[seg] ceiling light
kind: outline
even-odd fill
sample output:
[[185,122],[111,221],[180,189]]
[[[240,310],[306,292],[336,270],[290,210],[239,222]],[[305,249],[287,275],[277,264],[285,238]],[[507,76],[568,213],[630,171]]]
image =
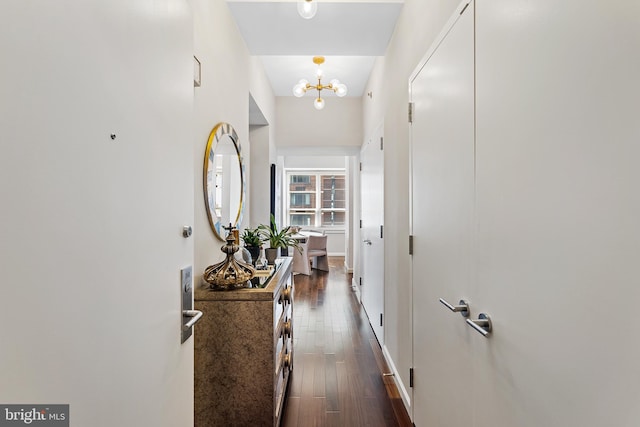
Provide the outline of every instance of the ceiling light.
[[305,19],[310,19],[314,17],[317,11],[317,2],[313,0],[298,0],[297,6],[298,12],[301,17]]
[[302,97],[308,90],[313,89],[318,90],[318,95],[314,102],[314,107],[319,110],[324,109],[325,101],[321,97],[321,91],[325,89],[332,90],[337,96],[342,97],[347,94],[347,89],[346,85],[341,83],[336,79],[331,80],[328,85],[322,85],[321,80],[324,74],[320,68],[320,65],[324,63],[324,57],[320,56],[313,57],[313,62],[318,65],[318,69],[316,73],[317,85],[312,85],[305,79],[300,80],[293,88],[293,94],[297,97]]

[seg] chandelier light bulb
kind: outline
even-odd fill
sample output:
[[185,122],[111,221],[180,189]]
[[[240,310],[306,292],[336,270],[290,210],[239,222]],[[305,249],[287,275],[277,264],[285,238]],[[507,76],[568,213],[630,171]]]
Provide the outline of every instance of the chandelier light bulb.
[[324,73],[322,69],[318,67],[316,72],[316,76],[319,80],[320,79],[324,76]]
[[347,89],[346,85],[338,83],[336,87],[336,95],[340,97],[342,97],[346,95],[347,93]]
[[300,16],[305,19],[310,19],[314,17],[317,11],[317,5],[316,1],[312,0],[298,0],[297,8]]
[[305,93],[304,87],[299,84],[294,86],[293,91],[294,96],[298,97],[302,97]]
[[302,97],[306,92],[307,88],[306,87],[308,83],[309,82],[305,79],[301,79],[293,88],[293,92],[294,96],[298,97]]
[[314,106],[317,110],[321,110],[323,109],[325,105],[325,100],[319,97],[314,101]]

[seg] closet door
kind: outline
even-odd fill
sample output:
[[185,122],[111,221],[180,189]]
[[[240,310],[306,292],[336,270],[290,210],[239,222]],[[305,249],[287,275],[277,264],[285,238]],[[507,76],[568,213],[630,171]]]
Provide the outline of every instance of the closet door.
[[464,317],[451,311],[438,301],[442,298],[454,305],[461,299],[468,299],[474,294],[472,261],[474,194],[474,32],[473,3],[459,7],[457,16],[450,21],[437,47],[431,50],[410,81],[411,98],[414,108],[411,130],[411,182],[413,253],[412,259],[414,379],[413,398],[413,420],[416,426],[460,427],[472,425],[472,391],[471,386],[473,361],[470,356],[469,341],[476,338],[466,325]]
[[381,124],[363,146],[361,152],[361,212],[362,224],[361,233],[362,275],[361,300],[367,314],[370,323],[380,345],[384,346],[384,244],[382,228],[384,221],[384,155],[381,140],[383,136],[383,128]]
[[634,303],[640,299],[638,268],[640,257],[640,102],[640,3],[621,0],[583,2],[578,0],[478,0],[476,9],[477,105],[477,225],[478,293],[473,307],[491,314],[494,331],[489,340],[473,333],[475,426],[562,427],[639,426],[640,420],[638,389],[640,382],[640,325]]

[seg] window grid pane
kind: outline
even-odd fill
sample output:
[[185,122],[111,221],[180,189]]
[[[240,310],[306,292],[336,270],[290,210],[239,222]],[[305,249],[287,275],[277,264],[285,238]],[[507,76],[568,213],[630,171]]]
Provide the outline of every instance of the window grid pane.
[[291,212],[290,217],[289,215],[290,221],[290,225],[299,226],[313,226],[315,223],[315,213]]
[[313,175],[290,175],[289,192],[311,192],[315,193],[316,189],[316,177]]
[[290,209],[298,209],[302,208],[315,209],[316,205],[315,200],[315,193],[290,193]]
[[322,216],[321,225],[330,227],[333,226],[345,226],[345,216],[346,216],[344,211],[323,211]]

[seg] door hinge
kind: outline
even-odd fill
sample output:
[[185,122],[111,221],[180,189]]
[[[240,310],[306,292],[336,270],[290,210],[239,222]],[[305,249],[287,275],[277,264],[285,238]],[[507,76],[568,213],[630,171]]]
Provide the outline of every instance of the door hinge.
[[380,237],[382,240],[383,236],[383,227],[385,226],[381,225],[380,226]]
[[409,385],[410,387],[414,387],[414,370],[415,369],[411,368],[409,370]]
[[359,277],[359,285],[362,286],[362,277]]
[[362,228],[362,220],[359,220],[359,228]]
[[360,162],[359,165],[359,170],[362,171],[362,162]]
[[380,325],[382,328],[383,324],[383,313],[380,313]]
[[412,255],[413,255],[413,237],[415,236],[411,235],[409,237],[409,254]]
[[383,145],[384,145],[383,141],[383,137],[380,137],[380,150],[383,150]]
[[460,15],[462,15],[468,7],[470,3],[467,3],[462,10],[461,9]]
[[413,118],[414,104],[413,102],[409,102],[408,107],[408,121],[409,123],[413,123]]

